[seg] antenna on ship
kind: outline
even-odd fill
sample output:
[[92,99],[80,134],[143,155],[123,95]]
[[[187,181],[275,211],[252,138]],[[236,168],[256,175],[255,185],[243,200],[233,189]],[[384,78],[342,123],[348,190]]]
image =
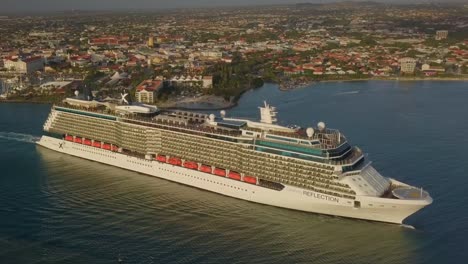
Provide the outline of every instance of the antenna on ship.
[[226,111],[225,110],[221,110],[220,113],[220,115],[223,119],[226,115]]

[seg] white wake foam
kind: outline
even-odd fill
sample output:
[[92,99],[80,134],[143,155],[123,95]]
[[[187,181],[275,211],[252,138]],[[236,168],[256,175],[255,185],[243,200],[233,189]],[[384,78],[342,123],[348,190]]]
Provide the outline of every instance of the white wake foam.
[[341,92],[335,94],[335,96],[344,95],[357,94],[361,92],[358,90],[357,91],[353,91]]
[[26,134],[11,132],[0,132],[0,139],[4,139],[9,140],[21,142],[32,143],[34,143],[40,139],[40,137],[31,135],[30,134]]
[[401,228],[402,227],[415,230],[416,228],[414,226],[403,224],[401,224]]

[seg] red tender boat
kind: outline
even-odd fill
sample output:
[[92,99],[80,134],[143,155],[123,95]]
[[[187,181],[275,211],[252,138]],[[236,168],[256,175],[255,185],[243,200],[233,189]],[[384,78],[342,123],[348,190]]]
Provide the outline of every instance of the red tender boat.
[[222,177],[226,176],[226,171],[225,169],[215,168],[213,172],[213,174],[220,176],[224,176]]
[[173,157],[171,157],[168,162],[173,165],[177,166],[181,166],[182,164],[182,163],[181,159]]
[[207,165],[201,165],[199,169],[201,171],[207,173],[212,173],[212,167]]
[[76,143],[80,143],[81,145],[82,141],[82,138],[78,137],[75,137],[74,142]]
[[114,145],[112,147],[112,151],[116,151],[114,152],[118,151],[119,147]]
[[156,160],[160,162],[166,162],[167,160],[166,156],[162,155],[157,155]]
[[103,149],[107,150],[111,150],[111,145],[109,144],[104,143],[102,146]]
[[232,171],[230,171],[228,175],[229,178],[240,181],[241,179],[241,175],[239,173]]
[[67,135],[66,137],[65,135],[65,140],[68,141],[73,141],[73,136],[71,136]]
[[198,164],[196,162],[190,161],[185,161],[183,165],[185,167],[191,169],[198,169]]
[[252,184],[256,184],[257,182],[257,181],[256,177],[248,176],[244,176],[243,180],[244,182]]
[[96,147],[101,148],[101,142],[97,141],[94,141],[93,146]]
[[92,141],[88,139],[85,139],[84,142],[85,145],[91,146],[92,145]]

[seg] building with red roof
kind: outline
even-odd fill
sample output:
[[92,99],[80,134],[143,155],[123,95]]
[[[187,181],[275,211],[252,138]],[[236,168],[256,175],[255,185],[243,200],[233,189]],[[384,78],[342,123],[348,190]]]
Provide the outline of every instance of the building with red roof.
[[149,79],[151,80],[146,80],[141,83],[136,87],[136,91],[135,95],[138,102],[147,103],[154,103],[156,96],[157,91],[162,88],[163,84],[164,83],[160,80],[153,80]]

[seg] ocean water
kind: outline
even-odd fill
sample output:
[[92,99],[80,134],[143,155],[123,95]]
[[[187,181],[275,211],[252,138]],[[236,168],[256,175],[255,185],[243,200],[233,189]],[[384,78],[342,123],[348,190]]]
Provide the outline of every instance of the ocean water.
[[39,137],[50,106],[26,104],[0,104],[0,263],[303,263],[468,263],[468,159],[465,153],[468,148],[468,82],[353,82],[349,83],[321,83],[310,87],[282,93],[272,83],[244,94],[237,107],[226,111],[228,116],[258,117],[258,107],[265,100],[277,107],[281,124],[296,124],[306,127],[323,120],[329,127],[340,129],[352,144],[358,145],[366,152],[376,168],[383,174],[427,189],[434,199],[434,203],[406,220],[405,224],[415,228],[299,212],[251,203],[215,194],[159,179],[60,154],[34,145],[33,141]]

